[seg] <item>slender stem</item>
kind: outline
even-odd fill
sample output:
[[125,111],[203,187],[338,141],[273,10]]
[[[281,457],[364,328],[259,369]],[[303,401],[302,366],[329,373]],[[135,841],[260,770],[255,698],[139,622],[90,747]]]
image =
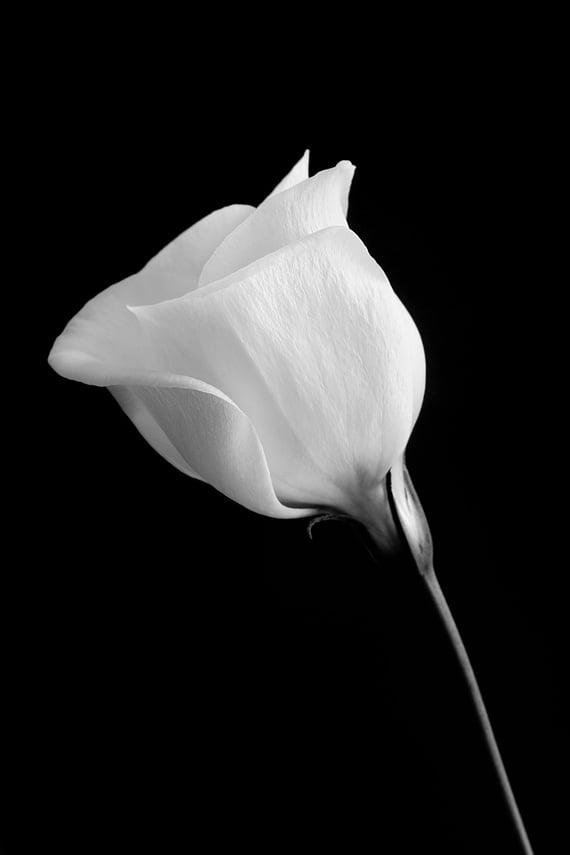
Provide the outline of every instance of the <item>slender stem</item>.
[[525,855],[533,855],[532,849],[509,781],[476,677],[466,650],[454,619],[435,574],[433,570],[426,574],[422,574],[426,587],[438,612],[458,659],[474,705],[498,778],[514,824],[517,830]]
[[407,546],[416,567],[423,580],[442,621],[457,657],[469,690],[504,797],[525,855],[534,855],[507,775],[473,669],[454,619],[439,584],[433,568],[433,547],[428,522],[402,457],[388,475],[387,484],[390,508],[401,539]]

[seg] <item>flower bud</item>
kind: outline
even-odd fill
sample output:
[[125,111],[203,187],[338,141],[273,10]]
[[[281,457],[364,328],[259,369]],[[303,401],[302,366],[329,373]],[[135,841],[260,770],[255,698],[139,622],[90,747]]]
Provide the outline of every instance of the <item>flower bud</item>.
[[91,300],[59,335],[48,358],[53,368],[65,377],[109,388],[146,440],[180,471],[206,482],[251,510],[274,517],[300,517],[326,509],[349,514],[377,529],[377,540],[389,543],[391,524],[386,495],[386,475],[402,457],[421,405],[425,383],[424,353],[419,333],[382,270],[347,223],[348,194],[355,167],[346,161],[308,178],[308,152],[258,209],[235,204],[205,217],[164,249],[139,273],[115,285]]

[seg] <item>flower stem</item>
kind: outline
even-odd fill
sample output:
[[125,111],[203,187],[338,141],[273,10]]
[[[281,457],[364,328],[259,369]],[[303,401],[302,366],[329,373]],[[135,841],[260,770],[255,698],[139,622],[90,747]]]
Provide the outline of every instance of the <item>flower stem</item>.
[[504,766],[475,674],[455,621],[437,579],[433,566],[433,548],[428,524],[403,459],[394,467],[388,478],[388,490],[391,509],[402,539],[407,546],[436,608],[461,667],[508,809],[525,855],[534,855]]
[[532,849],[512,790],[483,699],[473,668],[454,619],[433,569],[429,574],[422,574],[423,580],[442,621],[457,657],[469,691],[498,779],[513,822],[519,836],[522,849],[526,855],[532,855]]

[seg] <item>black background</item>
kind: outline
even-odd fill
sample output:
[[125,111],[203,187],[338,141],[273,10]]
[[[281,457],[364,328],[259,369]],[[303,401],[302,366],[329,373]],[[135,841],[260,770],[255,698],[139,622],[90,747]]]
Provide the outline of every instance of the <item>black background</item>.
[[63,380],[45,362],[54,338],[89,297],[142,267],[164,244],[213,209],[235,202],[258,204],[309,146],[312,173],[349,158],[356,166],[348,220],[386,272],[423,334],[428,366],[426,399],[408,449],[408,464],[432,528],[438,574],[472,658],[535,853],[561,851],[567,720],[561,694],[567,680],[566,565],[559,551],[565,524],[557,495],[561,407],[551,348],[559,285],[546,275],[540,245],[552,190],[550,109],[525,57],[500,69],[501,46],[489,68],[489,43],[457,65],[462,48],[433,76],[420,66],[405,84],[406,55],[388,69],[366,67],[367,89],[341,71],[312,64],[304,76],[276,87],[270,50],[261,58],[247,49],[215,79],[214,62],[169,64],[144,46],[124,62],[102,45],[85,60],[80,39],[64,51],[47,52],[19,109],[22,143],[16,173],[21,204],[15,219],[24,246],[17,251],[15,344],[5,356],[18,362],[8,421],[16,436],[6,453],[6,470],[15,461],[2,582],[2,842],[5,852],[140,852],[326,850],[334,843],[343,851],[470,853],[518,851],[452,655],[418,580],[403,560],[374,564],[354,529],[338,522],[321,523],[307,536],[307,521],[277,521],[253,514],[168,466],[139,436],[107,391]]

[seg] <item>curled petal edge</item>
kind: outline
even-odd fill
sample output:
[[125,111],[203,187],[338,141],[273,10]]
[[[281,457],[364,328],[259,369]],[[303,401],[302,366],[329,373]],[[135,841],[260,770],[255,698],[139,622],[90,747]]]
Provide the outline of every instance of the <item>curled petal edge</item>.
[[192,377],[149,372],[142,375],[116,372],[113,376],[93,359],[77,363],[73,354],[60,353],[51,362],[54,369],[63,376],[96,385],[110,387],[114,396],[140,432],[154,449],[185,474],[201,479],[231,499],[252,511],[275,518],[298,518],[313,515],[318,511],[309,507],[295,508],[284,505],[277,497],[262,444],[251,420],[232,400],[217,388]]
[[187,465],[205,481],[231,499],[251,510],[269,516],[281,518],[303,517],[314,513],[314,509],[286,507],[277,498],[262,445],[253,424],[243,411],[218,389],[193,378],[183,377],[181,383],[140,386],[136,388],[136,394]]

